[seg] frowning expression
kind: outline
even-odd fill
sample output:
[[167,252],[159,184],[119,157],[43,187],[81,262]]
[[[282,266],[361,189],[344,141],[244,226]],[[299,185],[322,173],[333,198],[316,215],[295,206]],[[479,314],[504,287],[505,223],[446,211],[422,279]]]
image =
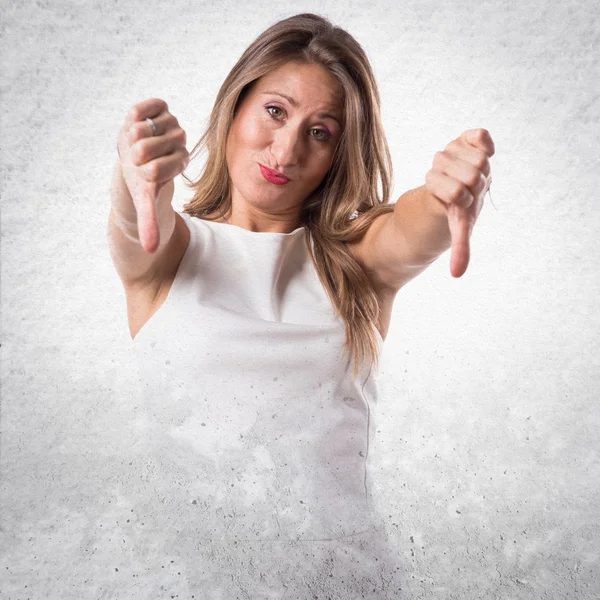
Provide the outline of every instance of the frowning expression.
[[272,214],[287,214],[298,212],[306,198],[318,187],[330,168],[336,147],[342,132],[343,110],[341,89],[336,79],[320,65],[290,62],[272,71],[255,82],[242,101],[234,117],[227,140],[226,158],[232,185],[232,202],[242,203]]

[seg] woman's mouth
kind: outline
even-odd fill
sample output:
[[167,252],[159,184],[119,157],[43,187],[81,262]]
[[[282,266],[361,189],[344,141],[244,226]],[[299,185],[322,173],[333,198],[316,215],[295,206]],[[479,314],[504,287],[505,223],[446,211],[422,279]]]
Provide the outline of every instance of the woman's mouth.
[[283,185],[289,182],[291,180],[284,175],[278,172],[268,168],[263,165],[259,163],[260,170],[264,178],[268,181],[277,185]]

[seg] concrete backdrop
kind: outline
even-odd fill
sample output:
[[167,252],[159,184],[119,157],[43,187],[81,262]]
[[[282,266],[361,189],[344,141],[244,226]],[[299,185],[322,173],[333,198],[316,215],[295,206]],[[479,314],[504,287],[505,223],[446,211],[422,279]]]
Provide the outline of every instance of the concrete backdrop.
[[[376,499],[408,583],[405,598],[590,599],[599,597],[600,512],[599,493],[600,286],[599,43],[600,6],[591,0],[508,2],[407,0],[403,2],[307,1],[291,5],[268,2],[88,2],[2,1],[1,222],[1,514],[0,597],[13,600],[139,598],[161,580],[163,598],[192,598],[183,575],[125,568],[122,558],[132,529],[123,516],[131,511],[118,486],[128,469],[130,430],[138,398],[122,287],[109,258],[106,236],[110,179],[118,130],[129,107],[147,97],[163,97],[187,133],[189,150],[201,134],[219,86],[245,47],[272,22],[302,11],[318,12],[350,31],[368,51],[380,86],[384,120],[395,169],[394,201],[404,190],[422,185],[435,153],[468,128],[485,127],[495,140],[492,189],[472,236],[472,262],[463,278],[449,276],[449,252],[398,294],[383,357],[378,416]],[[174,204],[179,210],[189,194],[178,177]]]

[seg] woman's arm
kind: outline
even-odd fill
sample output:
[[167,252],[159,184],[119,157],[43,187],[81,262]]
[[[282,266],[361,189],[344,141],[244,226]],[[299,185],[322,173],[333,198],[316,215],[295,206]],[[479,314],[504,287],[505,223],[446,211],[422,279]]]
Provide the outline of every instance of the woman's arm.
[[408,191],[401,195],[394,207],[393,220],[395,228],[404,241],[407,254],[404,259],[409,265],[420,267],[426,267],[435,261],[440,255],[451,247],[451,236],[448,222],[447,211],[441,202],[424,185]]
[[408,191],[401,196],[394,207],[394,211],[376,219],[360,242],[353,246],[357,259],[366,271],[370,272],[381,286],[396,293],[406,282],[414,278],[438,258],[447,249],[452,248],[451,273],[454,277],[460,277],[466,269],[470,258],[469,237],[483,204],[483,197],[491,182],[489,159],[494,153],[494,144],[486,129],[467,130],[447,146],[444,152],[436,153],[432,170],[427,173],[425,185]]

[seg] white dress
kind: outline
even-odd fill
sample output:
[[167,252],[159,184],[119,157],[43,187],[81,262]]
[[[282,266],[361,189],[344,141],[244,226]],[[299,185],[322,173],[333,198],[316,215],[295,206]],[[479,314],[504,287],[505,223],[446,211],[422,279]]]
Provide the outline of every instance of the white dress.
[[371,508],[370,447],[375,430],[374,414],[377,398],[376,373],[367,365],[354,380],[351,361],[343,355],[344,329],[317,275],[306,244],[307,234],[304,226],[286,233],[252,232],[230,224],[212,222],[180,213],[190,230],[190,241],[165,302],[141,329],[133,341],[143,400],[141,421],[148,459],[143,476],[145,513],[154,527],[147,542],[153,552],[186,556],[189,591],[197,598],[312,598],[310,590],[338,598],[399,598],[399,591],[389,579],[399,565],[387,561],[380,518]]

